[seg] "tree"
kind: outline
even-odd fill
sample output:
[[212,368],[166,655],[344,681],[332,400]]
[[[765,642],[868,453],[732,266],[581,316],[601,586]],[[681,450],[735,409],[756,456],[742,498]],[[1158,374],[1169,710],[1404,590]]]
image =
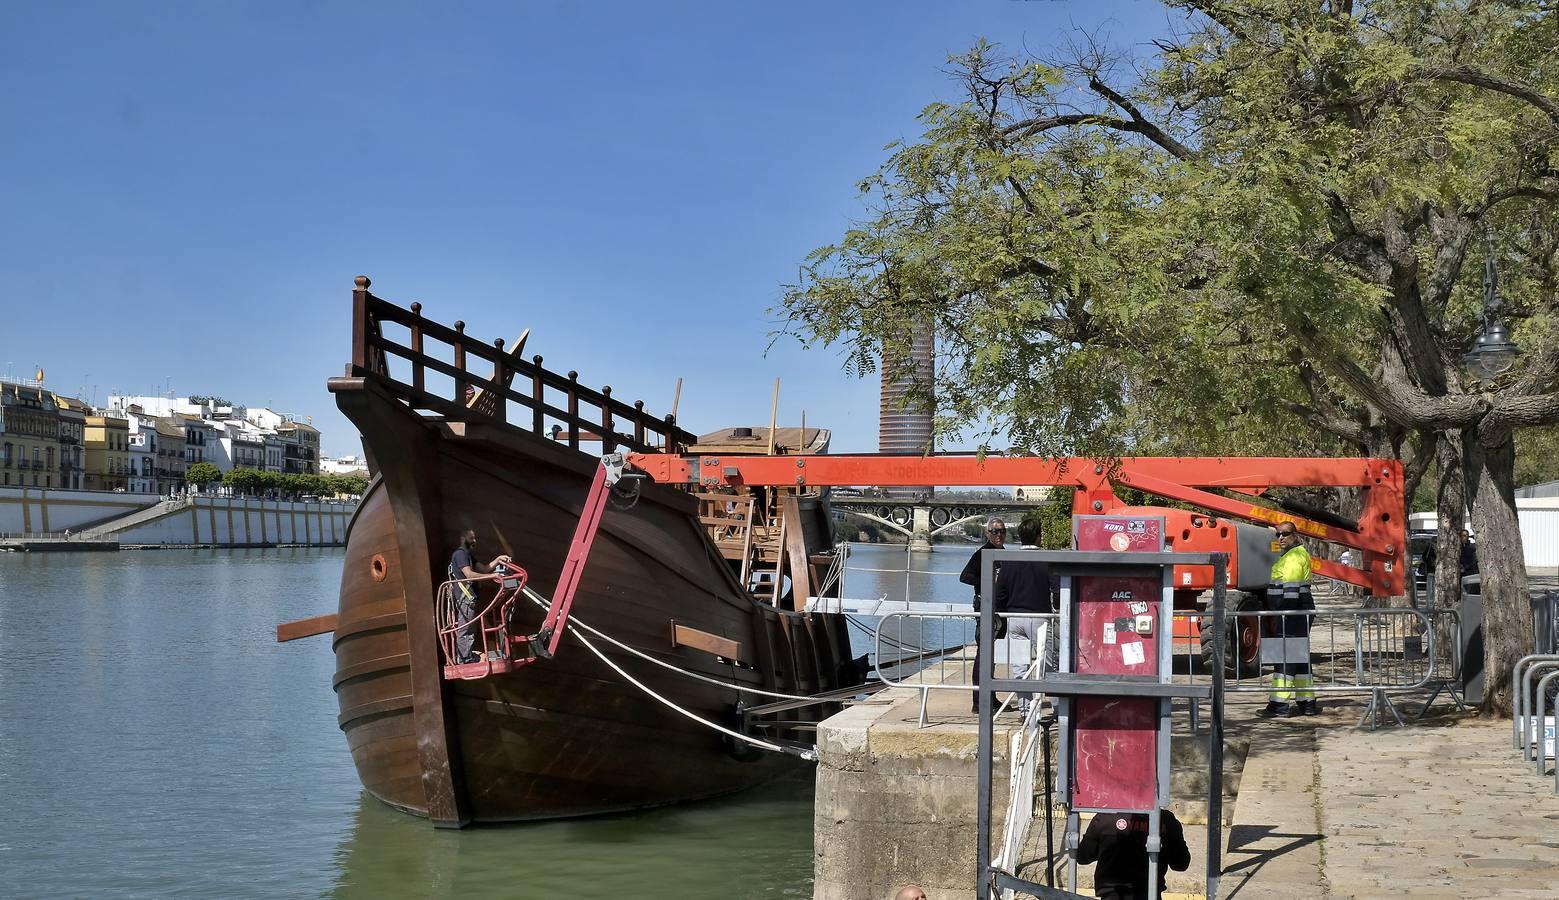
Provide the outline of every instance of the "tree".
[[201,462],[190,465],[185,474],[185,481],[203,489],[209,485],[223,480],[223,474],[214,464],[207,462]]
[[357,476],[333,474],[319,476],[323,484],[322,493],[331,496],[360,496],[366,491],[367,479]]
[[[1403,458],[1411,496],[1426,469],[1437,468],[1441,517],[1471,508],[1484,582],[1488,709],[1508,709],[1510,666],[1532,643],[1513,493],[1514,430],[1559,421],[1559,342],[1552,333],[1559,304],[1559,63],[1553,51],[1555,15],[1535,2],[1298,3],[1293,0],[1173,0],[1178,29],[1138,66],[1089,42],[1061,59],[1005,59],[986,43],[951,61],[961,97],[925,107],[923,140],[897,145],[883,168],[861,183],[872,217],[811,256],[782,301],[790,329],[806,340],[846,343],[854,369],[869,372],[877,358],[900,359],[917,327],[933,322],[940,346],[935,408],[944,430],[985,423],[1026,452],[1104,455],[1126,452],[1277,452],[1283,455],[1362,453]],[[1480,326],[1483,285],[1468,256],[1498,259],[1508,322],[1527,351],[1514,371],[1489,384],[1471,382],[1458,367]]]
[[253,495],[260,491],[261,473],[253,469],[241,468],[235,468],[224,474],[223,483],[235,493],[245,495]]

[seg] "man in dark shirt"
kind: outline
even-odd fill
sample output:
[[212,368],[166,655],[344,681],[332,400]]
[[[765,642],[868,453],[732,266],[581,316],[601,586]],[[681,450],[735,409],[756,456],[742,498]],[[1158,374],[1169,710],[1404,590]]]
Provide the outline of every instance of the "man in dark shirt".
[[[1094,881],[1096,895],[1103,900],[1145,900],[1149,897],[1147,877],[1148,856],[1147,847],[1149,820],[1148,814],[1096,813],[1078,847],[1077,863],[1084,865],[1097,862]],[[1158,856],[1158,896],[1162,896],[1165,875],[1169,869],[1184,871],[1190,866],[1190,855],[1181,825],[1170,811],[1160,810],[1160,833],[1161,849]]]
[[[998,518],[992,518],[988,521],[985,533],[986,539],[970,558],[960,574],[960,582],[970,586],[974,589],[973,606],[976,612],[981,610],[980,583],[980,565],[981,553],[988,549],[1003,549],[1007,530],[1004,522]],[[979,650],[980,631],[976,620],[974,672],[974,684],[978,685],[980,661]],[[979,708],[977,694],[972,700],[972,711],[978,714]],[[1003,633],[998,623],[997,632],[998,637]]]
[[[1459,577],[1465,578],[1479,573],[1476,548],[1468,531],[1464,528],[1461,532],[1462,541],[1459,562]],[[1419,566],[1419,575],[1428,576],[1435,574],[1438,556],[1436,543],[1431,543],[1421,559]]]
[[500,555],[484,566],[474,559],[478,539],[474,530],[468,529],[461,534],[461,542],[452,555],[447,574],[449,580],[456,583],[452,585],[457,626],[464,626],[456,634],[457,662],[465,663],[478,661],[473,651],[478,623],[472,623],[477,616],[477,592],[470,580],[497,577],[496,567],[509,561],[508,555]]
[[[1039,615],[1054,613],[1056,606],[1048,562],[1006,562],[995,587],[995,612],[1016,614],[1007,619],[1007,637],[1023,638],[1031,642],[1031,667],[1016,677],[1028,677],[1036,666],[1039,674],[1055,667],[1055,651],[1052,621]],[[1030,519],[1020,523],[1018,534],[1023,549],[1038,549],[1042,535],[1040,522]],[[1018,694],[1019,713],[1026,713],[1033,694],[1024,692]]]

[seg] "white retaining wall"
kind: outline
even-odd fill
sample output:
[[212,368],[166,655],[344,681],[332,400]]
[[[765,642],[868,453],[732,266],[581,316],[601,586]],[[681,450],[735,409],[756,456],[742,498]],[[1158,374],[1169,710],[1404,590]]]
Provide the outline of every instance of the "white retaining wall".
[[276,544],[339,545],[344,543],[347,525],[356,507],[350,503],[298,502],[195,496],[189,506],[112,535],[124,544],[179,544],[258,545]]
[[160,498],[155,495],[104,491],[87,491],[10,487],[0,487],[0,533],[23,534],[41,534],[69,529],[78,530],[82,524],[118,515],[126,515],[154,505]]

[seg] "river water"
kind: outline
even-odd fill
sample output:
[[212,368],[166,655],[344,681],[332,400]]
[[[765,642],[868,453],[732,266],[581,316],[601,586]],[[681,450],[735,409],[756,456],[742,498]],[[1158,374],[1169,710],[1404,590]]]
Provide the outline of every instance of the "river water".
[[[792,778],[734,798],[625,816],[443,833],[363,794],[338,726],[328,637],[276,645],[275,624],[335,610],[342,552],[328,549],[268,549],[0,555],[0,897],[501,897],[772,898],[812,895],[812,788],[810,776]],[[852,566],[899,571],[848,574],[849,595],[902,597],[906,556],[902,548],[856,546]],[[954,600],[968,596],[954,578],[911,574],[911,587],[925,599]],[[952,548],[912,557],[915,570],[957,570],[973,548]]]

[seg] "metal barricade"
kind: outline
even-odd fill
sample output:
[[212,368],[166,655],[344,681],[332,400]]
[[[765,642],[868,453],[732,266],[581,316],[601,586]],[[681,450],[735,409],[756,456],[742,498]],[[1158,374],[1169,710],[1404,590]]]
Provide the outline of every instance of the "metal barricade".
[[[971,612],[891,612],[882,616],[873,630],[873,655],[877,679],[892,687],[908,688],[920,691],[919,726],[928,725],[928,697],[932,690],[959,691],[972,694],[975,690],[975,628],[980,614]],[[1046,657],[1053,662],[1057,637],[1058,615],[1020,612],[995,614],[1007,623],[1007,636],[997,639],[996,663],[1014,666],[1015,678],[1038,678],[1046,667],[1033,665],[1041,648],[1013,634],[1014,623],[1021,619],[1036,619],[1043,628],[1035,628],[1036,633],[1048,636]],[[1021,667],[1014,663],[1021,658]]]
[[1463,637],[1459,612],[1454,609],[1441,609],[1431,608],[1421,610],[1430,620],[1431,628],[1425,636],[1428,651],[1433,657],[1435,674],[1428,686],[1434,688],[1416,718],[1421,718],[1429,712],[1437,698],[1444,693],[1451,699],[1458,711],[1467,712],[1468,708],[1461,694]]
[[[1316,695],[1367,694],[1371,697],[1358,726],[1369,718],[1373,727],[1380,714],[1387,713],[1405,725],[1389,695],[1431,690],[1431,703],[1459,667],[1446,661],[1455,657],[1451,639],[1435,631],[1442,614],[1415,609],[1381,608],[1303,610],[1240,610],[1227,613],[1231,635],[1253,629],[1265,644],[1279,638],[1282,618],[1308,616],[1308,648],[1291,638],[1292,652],[1303,654],[1303,658],[1281,659],[1266,651],[1253,662],[1237,651],[1232,656],[1232,672],[1227,677],[1225,690],[1230,693],[1264,693],[1270,690],[1265,678],[1251,678],[1279,661],[1309,665]],[[1176,647],[1175,681],[1182,683],[1210,682],[1210,673],[1200,670],[1200,648],[1181,644]],[[1205,614],[1193,611],[1176,611],[1176,618],[1200,618]],[[1461,707],[1452,685],[1452,696]]]

